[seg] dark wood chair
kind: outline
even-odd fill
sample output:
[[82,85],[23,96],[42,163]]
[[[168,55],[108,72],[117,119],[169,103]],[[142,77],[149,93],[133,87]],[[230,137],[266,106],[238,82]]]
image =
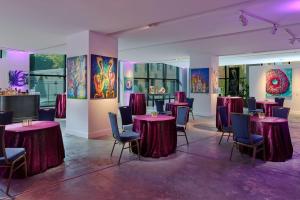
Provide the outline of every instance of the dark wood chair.
[[0,125],[7,125],[12,123],[13,121],[13,112],[11,111],[0,111]]

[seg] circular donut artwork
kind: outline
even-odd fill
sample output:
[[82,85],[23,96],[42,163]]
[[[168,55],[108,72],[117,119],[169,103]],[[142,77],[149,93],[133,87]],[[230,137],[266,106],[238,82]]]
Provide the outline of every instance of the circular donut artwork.
[[267,93],[275,96],[279,96],[286,93],[289,89],[290,85],[290,82],[288,77],[285,72],[284,72],[280,69],[271,69],[273,70],[269,70],[266,75],[266,91]]

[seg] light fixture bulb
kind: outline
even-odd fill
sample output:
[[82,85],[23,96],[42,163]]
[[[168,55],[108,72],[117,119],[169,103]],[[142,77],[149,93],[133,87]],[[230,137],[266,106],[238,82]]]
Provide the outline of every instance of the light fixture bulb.
[[278,29],[278,25],[274,24],[273,23],[272,32],[271,30],[272,35],[275,35]]
[[248,24],[248,20],[244,15],[242,11],[239,17],[239,21],[240,20],[242,26],[247,26]]

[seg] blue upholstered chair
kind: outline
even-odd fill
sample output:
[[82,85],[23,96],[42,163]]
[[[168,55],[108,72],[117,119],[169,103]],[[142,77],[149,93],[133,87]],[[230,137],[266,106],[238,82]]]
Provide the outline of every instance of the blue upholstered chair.
[[130,106],[122,106],[120,107],[119,108],[120,113],[121,117],[122,125],[122,130],[125,131],[132,131],[133,126],[132,111]]
[[55,117],[55,110],[54,108],[50,108],[48,109],[39,109],[38,116],[38,120],[41,121],[54,121]]
[[188,119],[189,107],[185,106],[180,106],[178,107],[177,108],[177,112],[176,125],[177,133],[180,132],[184,133],[182,134],[176,134],[179,136],[185,136],[187,144],[189,144],[186,132],[186,125],[188,121]]
[[254,97],[250,97],[248,100],[248,112],[250,113],[254,113],[263,112],[263,109],[256,109],[256,99]]
[[172,113],[169,111],[165,111],[164,108],[164,100],[155,100],[156,110],[159,114],[167,115],[171,115]]
[[13,119],[13,112],[11,111],[0,111],[0,125],[7,125],[12,123]]
[[193,121],[194,119],[193,110],[193,106],[194,98],[188,98],[186,99],[189,107],[189,111],[192,115]]
[[116,144],[120,144],[122,145],[122,149],[119,157],[118,164],[119,166],[122,155],[124,149],[130,148],[130,146],[125,148],[125,144],[128,143],[135,142],[135,145],[133,146],[137,146],[138,153],[138,157],[140,160],[140,147],[139,142],[140,136],[138,133],[131,131],[126,131],[121,134],[120,133],[118,127],[117,121],[117,117],[115,113],[113,113],[109,112],[108,115],[109,115],[110,123],[112,131],[113,136],[115,140],[114,143],[111,153],[111,157],[112,156],[114,149],[114,148]]
[[6,192],[7,196],[8,195],[11,183],[11,180],[13,172],[14,172],[22,167],[24,167],[25,176],[27,177],[27,168],[26,157],[26,153],[24,148],[5,148],[5,126],[1,125],[0,128],[0,167],[3,168],[9,168],[9,174],[7,187]]
[[277,117],[281,118],[288,119],[289,114],[290,110],[290,108],[280,107],[273,107],[272,109],[273,117]]
[[236,113],[232,113],[231,118],[232,122],[233,138],[234,140],[230,156],[230,161],[232,158],[233,150],[235,146],[239,149],[239,146],[243,146],[254,149],[253,150],[252,161],[253,165],[255,165],[256,153],[263,151],[264,159],[265,161],[265,152],[264,137],[260,135],[255,134],[251,134],[249,129],[250,123],[250,116],[248,115]]
[[276,97],[275,100],[276,103],[278,103],[278,106],[283,107],[285,99],[286,98],[282,98]]
[[221,125],[221,129],[222,133],[221,137],[219,141],[219,145],[221,142],[224,135],[225,137],[225,133],[229,134],[227,136],[227,141],[228,141],[232,133],[232,129],[228,124],[227,107],[225,106],[218,106],[218,111],[220,119]]

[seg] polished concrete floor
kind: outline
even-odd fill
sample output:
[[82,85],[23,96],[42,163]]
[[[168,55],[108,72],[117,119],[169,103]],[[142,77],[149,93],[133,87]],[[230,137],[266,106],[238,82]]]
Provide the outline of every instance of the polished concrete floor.
[[233,161],[228,160],[232,142],[224,142],[218,146],[219,135],[215,129],[215,123],[213,118],[198,118],[188,123],[188,135],[190,142],[189,146],[184,145],[184,138],[179,138],[177,152],[169,157],[158,159],[143,158],[140,162],[136,156],[127,151],[124,153],[121,166],[116,165],[120,149],[119,145],[115,150],[114,156],[110,159],[110,153],[113,142],[112,137],[101,138],[97,140],[88,140],[64,134],[64,140],[66,155],[65,162],[58,167],[50,169],[44,173],[24,179],[12,180],[11,197],[7,197],[4,193],[5,185],[5,180],[1,179],[1,190],[0,199],[44,200],[48,199],[81,200],[106,199],[203,199],[246,199],[265,199],[269,200],[300,199],[300,117],[292,116],[289,123],[294,151],[293,158],[289,161],[277,163],[258,160],[256,166],[252,167],[250,158],[246,155],[241,156],[238,152],[234,152]]

